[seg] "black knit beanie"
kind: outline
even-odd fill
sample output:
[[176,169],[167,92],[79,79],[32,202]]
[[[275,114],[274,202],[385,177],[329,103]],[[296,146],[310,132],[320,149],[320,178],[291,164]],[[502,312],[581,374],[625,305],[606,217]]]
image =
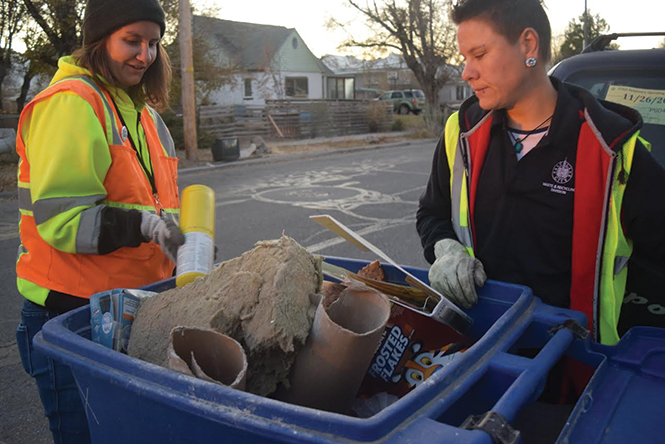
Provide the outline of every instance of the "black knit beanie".
[[86,6],[83,24],[83,38],[84,46],[93,43],[103,38],[107,35],[121,27],[134,22],[146,20],[157,23],[160,27],[162,37],[165,30],[165,13],[157,0],[88,0]]

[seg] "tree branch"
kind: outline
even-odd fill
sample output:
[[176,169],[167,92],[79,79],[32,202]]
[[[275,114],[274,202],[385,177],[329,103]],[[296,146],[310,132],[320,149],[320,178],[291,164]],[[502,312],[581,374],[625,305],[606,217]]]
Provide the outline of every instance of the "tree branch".
[[42,29],[47,36],[49,40],[56,48],[59,47],[59,38],[58,36],[42,16],[38,8],[34,4],[31,0],[23,0],[26,7],[28,11],[32,17]]

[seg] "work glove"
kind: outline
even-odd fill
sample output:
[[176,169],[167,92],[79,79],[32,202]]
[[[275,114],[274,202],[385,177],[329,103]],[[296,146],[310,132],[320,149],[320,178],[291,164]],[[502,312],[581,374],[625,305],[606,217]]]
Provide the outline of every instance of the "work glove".
[[145,211],[141,211],[141,232],[146,242],[152,241],[159,245],[163,253],[174,263],[176,263],[177,253],[179,246],[183,245],[185,241],[185,237],[175,223],[170,219],[163,218],[153,213]]
[[436,243],[434,249],[436,259],[429,271],[429,279],[432,287],[454,303],[468,309],[472,307],[477,301],[476,285],[482,288],[487,278],[483,265],[478,259],[471,257],[463,246],[458,242],[452,239],[443,239]]

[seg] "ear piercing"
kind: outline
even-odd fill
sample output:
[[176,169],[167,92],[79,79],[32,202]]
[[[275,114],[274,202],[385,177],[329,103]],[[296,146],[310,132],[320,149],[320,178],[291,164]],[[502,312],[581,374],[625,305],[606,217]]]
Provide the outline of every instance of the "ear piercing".
[[536,66],[537,64],[538,63],[536,58],[534,57],[530,57],[526,59],[525,64],[528,68],[532,68]]

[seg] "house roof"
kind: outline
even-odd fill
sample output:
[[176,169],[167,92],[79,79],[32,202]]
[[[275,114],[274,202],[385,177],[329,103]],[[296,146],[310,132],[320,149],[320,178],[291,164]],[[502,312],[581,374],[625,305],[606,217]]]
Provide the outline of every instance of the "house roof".
[[193,32],[197,35],[204,35],[215,40],[217,48],[223,50],[225,54],[241,67],[248,69],[259,69],[268,61],[265,56],[274,54],[282,45],[288,37],[295,30],[280,26],[265,25],[237,22],[202,16],[193,16]]
[[[193,32],[197,35],[204,36],[212,41],[214,47],[223,51],[226,56],[239,67],[249,70],[258,70],[263,69],[290,36],[298,32],[293,28],[288,28],[280,26],[257,24],[224,20],[212,17],[198,16],[193,16]],[[322,72],[333,75],[331,70],[312,54]]]
[[337,74],[350,73],[357,73],[369,71],[379,71],[393,69],[409,69],[403,59],[400,55],[390,53],[386,58],[379,58],[371,60],[365,60],[349,55],[345,56],[329,55],[322,56],[322,62]]
[[[322,62],[338,75],[345,74],[357,74],[365,72],[378,71],[403,70],[409,70],[408,66],[401,55],[392,53],[385,57],[369,60],[363,60],[353,56],[348,56],[326,55],[321,58]],[[441,69],[446,70],[450,76],[454,77],[461,76],[463,67],[450,64],[446,64]]]

